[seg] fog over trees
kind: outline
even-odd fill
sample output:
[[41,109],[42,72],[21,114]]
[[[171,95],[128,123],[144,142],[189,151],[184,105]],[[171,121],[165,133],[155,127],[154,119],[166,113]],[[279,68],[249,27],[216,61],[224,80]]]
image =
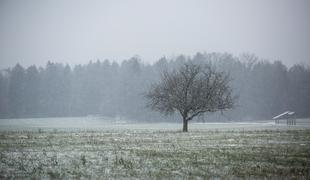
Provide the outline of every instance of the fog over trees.
[[225,53],[197,53],[194,57],[180,56],[170,59],[162,58],[153,64],[145,64],[139,57],[134,57],[119,63],[107,60],[91,62],[85,65],[75,65],[74,67],[64,64],[48,62],[45,67],[30,66],[26,68],[18,64],[13,67],[0,71],[0,118],[54,117],[97,115],[107,117],[150,122],[167,121],[176,121],[176,117],[166,117],[156,112],[153,112],[145,106],[146,100],[144,96],[151,84],[159,80],[161,72],[167,69],[174,69],[190,59],[198,64],[210,63],[219,71],[229,73],[232,78],[230,84],[235,94],[239,96],[235,108],[226,112],[222,116],[219,112],[209,116],[207,120],[225,121],[230,120],[249,120],[270,119],[274,116],[287,110],[296,112],[297,117],[310,117],[310,68],[304,65],[296,64],[289,68],[279,61],[272,62],[260,59],[254,55],[246,54],[238,57]]

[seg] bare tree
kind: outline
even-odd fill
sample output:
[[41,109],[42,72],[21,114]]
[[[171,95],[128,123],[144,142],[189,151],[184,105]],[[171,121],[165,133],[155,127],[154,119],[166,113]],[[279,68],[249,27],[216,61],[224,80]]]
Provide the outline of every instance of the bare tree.
[[222,111],[223,110],[232,108],[234,103],[234,99],[232,96],[232,90],[229,85],[230,76],[222,72],[216,72],[211,65],[198,65],[190,61],[188,61],[177,69],[172,71],[164,71],[159,82],[153,85],[146,95],[148,102],[148,106],[154,110],[168,114],[174,113],[176,111],[180,113],[183,119],[183,132],[188,132],[188,122],[198,115],[208,112]]

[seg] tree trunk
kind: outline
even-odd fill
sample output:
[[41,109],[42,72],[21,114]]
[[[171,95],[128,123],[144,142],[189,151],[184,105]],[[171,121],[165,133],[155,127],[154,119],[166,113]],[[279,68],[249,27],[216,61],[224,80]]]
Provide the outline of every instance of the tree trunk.
[[188,132],[188,122],[186,117],[183,117],[183,132]]

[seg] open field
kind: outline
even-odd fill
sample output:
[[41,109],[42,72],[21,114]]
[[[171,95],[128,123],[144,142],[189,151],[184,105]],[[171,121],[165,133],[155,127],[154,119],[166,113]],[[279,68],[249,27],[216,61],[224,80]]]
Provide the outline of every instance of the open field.
[[2,121],[0,130],[0,179],[15,178],[19,179],[30,178],[54,178],[59,179],[63,178],[108,179],[125,179],[129,178],[154,179],[188,179],[221,178],[249,178],[310,179],[310,130],[307,124],[295,126],[275,125],[271,123],[222,123],[190,124],[188,133],[180,133],[181,124],[113,124],[102,126],[97,125],[80,127],[77,122],[74,126],[62,126],[65,124],[47,126],[43,124],[30,123],[14,127],[11,123]]
[[[128,121],[124,120],[120,121],[115,121],[115,119],[104,118],[86,117],[73,117],[69,118],[43,118],[21,119],[0,119],[0,131],[37,131],[40,129],[46,131],[83,131],[88,130],[95,131],[118,130],[173,130],[177,131],[182,128],[182,124],[176,123],[132,123],[132,121]],[[243,122],[221,123],[189,123],[189,130],[197,129],[200,130],[233,130],[231,129],[240,130],[245,129],[249,130],[272,129],[302,129],[306,128],[310,129],[310,119],[297,119],[297,126],[291,127],[286,126],[286,121],[282,120],[279,125],[275,125],[274,120],[266,120],[250,122]]]

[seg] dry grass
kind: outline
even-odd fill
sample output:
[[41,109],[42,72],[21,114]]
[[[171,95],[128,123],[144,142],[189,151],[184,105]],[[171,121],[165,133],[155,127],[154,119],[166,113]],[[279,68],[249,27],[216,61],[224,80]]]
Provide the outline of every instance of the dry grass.
[[176,131],[140,130],[119,130],[60,132],[56,130],[48,132],[42,130],[36,131],[0,132],[0,177],[5,179],[14,178],[20,179],[29,178],[36,178],[65,179],[69,178],[114,179],[136,178],[143,179],[170,179],[229,178],[262,178],[291,179],[310,178],[310,130],[227,130],[223,131],[211,130],[193,130],[187,134]]

